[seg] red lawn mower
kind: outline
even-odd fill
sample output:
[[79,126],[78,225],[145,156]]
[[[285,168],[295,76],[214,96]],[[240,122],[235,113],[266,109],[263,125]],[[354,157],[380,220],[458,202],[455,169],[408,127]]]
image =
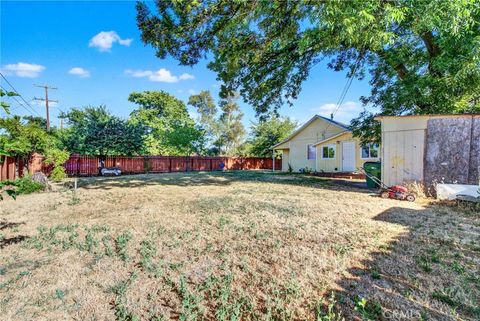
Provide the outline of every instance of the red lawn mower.
[[359,170],[378,185],[380,186],[380,190],[379,195],[383,198],[388,198],[400,200],[405,200],[411,202],[413,202],[417,199],[414,193],[409,192],[408,188],[400,185],[388,186],[382,181],[378,178],[366,172],[363,168],[359,168]]

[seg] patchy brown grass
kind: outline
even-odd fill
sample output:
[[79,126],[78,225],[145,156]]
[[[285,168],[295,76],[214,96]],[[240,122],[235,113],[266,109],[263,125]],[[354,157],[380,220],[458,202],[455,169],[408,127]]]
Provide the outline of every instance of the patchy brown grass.
[[391,319],[396,320],[477,320],[480,316],[480,215],[448,207],[381,199],[366,191],[318,178],[257,172],[145,175],[116,178],[81,179],[79,190],[28,195],[2,202],[0,210],[0,315],[6,320],[46,319],[107,320],[291,320]]

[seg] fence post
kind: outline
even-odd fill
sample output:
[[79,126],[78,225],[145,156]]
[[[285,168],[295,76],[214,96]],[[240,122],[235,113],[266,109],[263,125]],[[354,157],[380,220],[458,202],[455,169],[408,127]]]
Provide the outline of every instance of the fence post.
[[169,164],[168,172],[170,172],[168,173],[172,172],[172,161],[171,156],[168,156]]

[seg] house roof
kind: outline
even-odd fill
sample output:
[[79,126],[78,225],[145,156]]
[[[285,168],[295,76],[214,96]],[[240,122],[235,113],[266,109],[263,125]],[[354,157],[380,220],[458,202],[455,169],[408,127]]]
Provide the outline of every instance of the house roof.
[[347,133],[348,133],[352,132],[349,130],[345,130],[347,131],[344,131],[340,133],[335,135],[322,140],[317,142],[313,145],[315,146],[319,145],[325,142],[341,136]]
[[339,127],[346,130],[346,131],[350,131],[348,125],[335,121],[329,118],[318,115],[314,115],[313,117],[296,130],[286,139],[279,143],[273,146],[272,149],[274,149],[278,146],[287,142],[297,135],[300,132],[314,121],[317,119],[321,119],[330,123],[335,126]]

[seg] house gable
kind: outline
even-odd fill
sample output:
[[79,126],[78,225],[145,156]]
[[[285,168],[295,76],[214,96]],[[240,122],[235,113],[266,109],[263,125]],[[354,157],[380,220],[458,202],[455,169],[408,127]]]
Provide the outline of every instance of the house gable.
[[347,126],[337,122],[321,116],[316,115],[308,121],[298,129],[289,137],[285,140],[283,142],[279,143],[272,148],[277,149],[287,149],[292,141],[311,141],[312,144],[338,134],[347,130],[349,130]]
[[278,150],[284,150],[284,162],[285,160],[284,168],[288,168],[289,164],[295,172],[302,168],[306,168],[315,169],[316,165],[316,159],[311,155],[310,160],[308,156],[309,145],[313,146],[317,142],[333,136],[335,136],[347,130],[345,125],[339,125],[339,123],[333,122],[330,119],[319,116],[315,116],[302,126],[285,141],[276,145],[273,149]]

